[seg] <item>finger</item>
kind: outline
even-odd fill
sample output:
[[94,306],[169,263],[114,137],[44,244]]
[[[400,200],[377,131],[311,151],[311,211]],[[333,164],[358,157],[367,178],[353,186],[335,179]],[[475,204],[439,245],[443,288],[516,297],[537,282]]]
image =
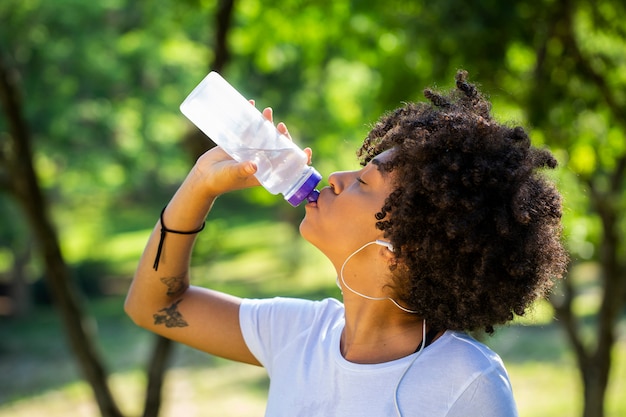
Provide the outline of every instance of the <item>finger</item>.
[[250,101],[248,102],[254,106],[255,104],[255,101],[256,100],[252,99],[247,100]]
[[273,122],[273,111],[271,107],[267,107],[262,112],[264,117],[271,122]]
[[276,126],[278,131],[282,134],[286,136],[291,140],[292,139],[286,126],[285,123],[281,122]]
[[312,149],[308,147],[307,147],[303,149],[303,150],[307,156],[307,164],[309,164],[310,165],[312,161]]

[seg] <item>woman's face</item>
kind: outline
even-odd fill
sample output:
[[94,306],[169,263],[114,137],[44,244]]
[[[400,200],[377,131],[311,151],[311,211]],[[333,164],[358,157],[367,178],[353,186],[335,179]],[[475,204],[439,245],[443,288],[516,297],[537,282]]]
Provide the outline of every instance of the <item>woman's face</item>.
[[360,170],[354,171],[335,172],[329,176],[329,186],[322,189],[317,202],[306,204],[306,215],[300,226],[300,231],[303,237],[317,247],[332,260],[336,257],[340,261],[366,243],[382,238],[383,232],[375,227],[375,214],[379,212],[393,188],[393,174],[379,170],[379,165],[391,158],[391,149],[380,154]]

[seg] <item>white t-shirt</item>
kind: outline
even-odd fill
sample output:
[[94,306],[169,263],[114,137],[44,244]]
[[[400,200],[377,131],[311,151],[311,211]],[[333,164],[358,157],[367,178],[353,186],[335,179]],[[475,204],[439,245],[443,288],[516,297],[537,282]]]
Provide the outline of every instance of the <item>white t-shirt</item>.
[[410,367],[397,389],[398,404],[402,417],[457,417],[509,417],[518,416],[508,376],[500,358],[488,348],[464,333],[448,331],[422,352],[413,363],[416,354],[392,361],[378,364],[355,364],[344,359],[340,351],[340,338],[344,325],[344,306],[334,298],[317,301],[281,298],[263,300],[244,300],[240,310],[241,331],[249,348],[271,377],[266,413],[267,417],[321,416],[326,417],[392,417],[398,415],[394,403],[397,384],[405,370]]

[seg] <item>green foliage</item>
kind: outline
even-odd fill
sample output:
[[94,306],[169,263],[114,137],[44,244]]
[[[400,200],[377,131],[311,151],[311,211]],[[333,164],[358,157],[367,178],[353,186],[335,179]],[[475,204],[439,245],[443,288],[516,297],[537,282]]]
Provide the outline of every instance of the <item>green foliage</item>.
[[[497,118],[528,125],[534,144],[551,147],[562,165],[553,177],[564,195],[565,239],[575,261],[597,260],[603,232],[597,211],[590,201],[590,189],[608,193],[613,183],[611,176],[626,153],[626,15],[624,1],[612,0],[558,2],[554,0],[529,0],[464,2],[450,1],[285,0],[278,3],[260,0],[238,0],[227,40],[230,56],[223,75],[261,107],[273,106],[277,121],[285,121],[297,143],[314,148],[314,164],[326,178],[331,171],[356,167],[354,152],[380,114],[410,100],[421,100],[423,87],[451,88],[455,69],[464,68],[491,96]],[[130,275],[147,234],[164,205],[193,162],[183,139],[192,129],[177,107],[208,71],[214,58],[217,0],[138,2],[126,0],[79,1],[5,0],[0,3],[0,53],[4,62],[19,75],[24,110],[33,136],[37,172],[49,198],[67,259],[76,265],[107,262],[113,274]],[[221,198],[220,202],[234,223],[253,216],[271,220],[284,218],[295,225],[299,212],[289,210],[281,200],[259,189]],[[24,253],[28,238],[16,207],[0,196],[0,277],[11,268],[12,251]],[[237,256],[208,239],[200,244],[196,268],[209,268],[201,262],[216,256],[213,249],[236,262]],[[626,195],[623,182],[607,203],[622,213],[626,212]],[[0,156],[9,133],[7,119],[0,117]],[[620,235],[626,234],[626,221],[622,215],[617,222]],[[31,280],[41,274],[35,262],[31,262]],[[219,222],[210,229],[212,238],[223,231]],[[264,258],[264,252],[245,255]]]

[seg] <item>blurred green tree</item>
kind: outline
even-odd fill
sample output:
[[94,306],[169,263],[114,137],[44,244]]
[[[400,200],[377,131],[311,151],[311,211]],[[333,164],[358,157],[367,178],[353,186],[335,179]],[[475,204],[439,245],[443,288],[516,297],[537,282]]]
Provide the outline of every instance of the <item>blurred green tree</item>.
[[[532,140],[555,149],[563,166],[557,177],[565,197],[565,235],[572,254],[572,269],[580,262],[597,261],[602,271],[599,277],[569,278],[561,283],[562,293],[552,301],[578,359],[585,395],[584,417],[604,415],[604,395],[610,379],[611,350],[616,341],[617,323],[626,303],[626,261],[624,257],[624,172],[626,168],[625,82],[626,42],[625,5],[619,0],[532,0],[456,2],[341,0],[284,0],[278,5],[260,0],[220,1],[193,0],[160,2],[158,8],[149,3],[110,0],[95,3],[61,0],[51,4],[38,0],[7,1],[0,4],[0,42],[4,69],[17,75],[22,91],[22,117],[30,132],[35,179],[49,200],[64,254],[69,263],[96,256],[103,238],[146,225],[142,215],[147,209],[154,213],[184,175],[191,160],[211,145],[175,111],[184,97],[210,68],[219,70],[260,107],[273,106],[277,119],[286,121],[296,142],[313,148],[316,167],[323,173],[355,164],[354,151],[378,115],[404,101],[421,100],[421,89],[434,83],[447,86],[457,68],[463,68],[491,94],[498,117],[532,126]],[[0,119],[2,189],[11,190],[15,181],[5,162],[17,134],[10,126],[11,117],[3,101],[5,118]],[[600,288],[600,296],[588,325],[575,306],[589,281]],[[253,190],[242,196],[256,204],[275,205],[279,216],[298,217],[262,190]],[[0,234],[0,242],[27,250],[27,243],[7,227]],[[593,342],[582,336],[593,332]]]
[[626,305],[626,260],[623,255],[626,245],[624,240],[626,203],[624,192],[626,169],[626,80],[624,73],[626,62],[626,25],[620,17],[626,10],[624,2],[604,1],[593,2],[561,0],[547,6],[537,43],[534,69],[526,74],[534,80],[527,99],[530,120],[543,134],[549,144],[565,151],[567,166],[563,180],[566,196],[566,227],[573,265],[591,259],[599,262],[600,272],[596,280],[601,291],[591,317],[592,329],[585,329],[583,315],[575,309],[576,298],[583,292],[588,276],[578,282],[573,279],[563,280],[563,295],[553,299],[557,314],[566,331],[577,358],[584,389],[584,417],[605,416],[604,399],[610,376],[613,346],[618,339],[618,323]]
[[[10,23],[0,30],[0,95],[4,117],[0,124],[0,185],[18,204],[38,244],[46,279],[64,323],[68,340],[86,379],[92,388],[102,416],[122,416],[121,412],[109,389],[105,365],[97,350],[94,333],[84,323],[88,321],[78,290],[74,284],[49,209],[49,201],[66,205],[66,214],[82,220],[95,215],[101,219],[117,209],[120,199],[112,198],[113,191],[129,198],[137,189],[157,189],[158,180],[167,170],[146,156],[151,145],[143,143],[143,135],[151,137],[155,142],[164,141],[174,148],[167,122],[159,117],[170,92],[164,85],[178,78],[168,64],[181,59],[176,43],[176,22],[183,10],[190,17],[190,11],[170,5],[169,14],[129,2],[106,2],[101,4],[64,1],[53,5],[35,1],[31,2],[5,2],[0,7],[0,20]],[[148,384],[143,416],[157,416],[160,406],[163,375],[172,343],[164,338],[157,338],[148,371]],[[225,0],[220,3],[219,26],[222,21],[228,22],[233,1]],[[18,241],[16,233],[3,234],[9,246]],[[104,231],[101,224],[94,222],[86,226],[97,233]],[[22,257],[14,256],[14,265],[23,263]],[[12,284],[23,286],[24,276]]]

